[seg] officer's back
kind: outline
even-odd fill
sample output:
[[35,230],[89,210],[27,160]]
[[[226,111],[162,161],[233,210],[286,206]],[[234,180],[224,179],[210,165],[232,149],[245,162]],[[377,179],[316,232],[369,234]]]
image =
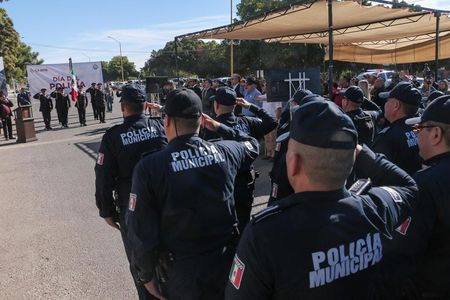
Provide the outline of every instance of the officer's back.
[[[357,146],[357,133],[352,121],[333,103],[326,101],[311,101],[300,106],[294,116],[291,126],[289,146],[287,156],[287,171],[289,180],[296,194],[289,196],[256,215],[241,238],[231,271],[225,299],[370,299],[376,291],[375,285],[379,275],[378,266],[383,257],[383,241],[385,236],[390,236],[394,228],[409,211],[417,189],[413,180],[405,172],[366,147]],[[350,193],[344,188],[345,181],[353,166],[355,150],[358,154],[356,167],[370,172],[363,175],[372,177],[375,184],[389,185],[390,187],[371,188],[365,197]]]

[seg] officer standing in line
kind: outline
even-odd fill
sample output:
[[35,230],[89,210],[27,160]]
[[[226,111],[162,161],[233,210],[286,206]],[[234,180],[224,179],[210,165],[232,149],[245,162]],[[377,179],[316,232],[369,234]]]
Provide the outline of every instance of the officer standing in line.
[[81,85],[78,90],[78,94],[77,101],[75,104],[76,107],[78,111],[80,126],[86,126],[86,109],[88,105],[88,99],[85,92],[84,93],[83,88]]
[[105,118],[105,112],[106,108],[105,103],[105,95],[102,90],[102,85],[103,84],[99,83],[97,84],[97,88],[94,94],[95,94],[94,98],[95,98],[96,105],[98,113],[98,118],[99,116],[100,123],[106,123]]
[[[382,238],[390,237],[396,225],[410,212],[416,196],[417,186],[410,176],[380,155],[374,153],[366,146],[357,146],[357,133],[352,121],[338,106],[329,101],[311,101],[301,105],[294,115],[291,126],[287,160],[288,177],[295,193],[256,215],[243,234],[232,266],[226,291],[226,299],[369,299],[377,293],[376,280],[379,275],[378,265],[384,256]],[[376,187],[369,189],[364,196],[346,190],[344,184],[354,164],[360,173],[366,170],[365,176],[370,177]]]
[[[231,87],[222,87],[217,89],[213,106],[217,121],[231,128],[239,130],[248,135],[258,140],[262,138],[277,127],[277,120],[273,117],[265,110],[255,105],[251,104],[242,98],[236,98],[236,93]],[[236,211],[239,223],[238,228],[241,233],[250,219],[251,211],[254,198],[255,179],[255,172],[252,167],[240,170],[237,175],[235,182],[234,196],[236,205]],[[235,116],[233,112],[236,106],[245,108],[257,117],[241,116]],[[219,137],[215,132],[205,131],[204,136],[205,140],[211,140]]]
[[385,154],[389,160],[404,170],[409,174],[413,174],[421,168],[422,160],[419,155],[419,151],[416,137],[411,126],[405,124],[405,120],[415,116],[418,110],[422,98],[420,92],[409,82],[400,82],[388,93],[380,93],[379,97],[386,98],[385,109],[384,113],[386,120],[390,122],[390,125],[379,132],[374,141],[371,148],[375,152]]
[[[95,99],[94,100],[97,91],[96,87],[96,83],[91,83],[91,87],[90,87],[85,91],[90,94],[91,105],[93,110],[94,120],[98,120],[98,110]],[[118,97],[120,97],[119,94]]]
[[[163,127],[162,120],[149,118],[143,114],[145,101],[145,92],[135,85],[130,84],[123,87],[120,103],[124,119],[123,124],[114,126],[107,130],[102,139],[95,168],[96,178],[96,202],[101,217],[105,219],[106,223],[115,228],[120,229],[127,257],[130,264],[130,268],[140,299],[153,299],[146,290],[142,284],[137,281],[137,273],[132,263],[131,249],[126,234],[125,215],[128,203],[133,169],[144,153],[159,150],[166,146],[167,142]],[[113,190],[117,198],[113,199]]]
[[292,116],[298,108],[300,104],[309,99],[319,99],[322,101],[326,101],[321,97],[317,98],[317,95],[313,95],[309,90],[303,89],[305,90],[298,90],[293,97],[288,103],[282,114],[278,128],[275,151],[272,168],[269,174],[271,181],[271,191],[267,205],[272,205],[277,200],[288,196],[294,193],[294,192],[287,178],[286,161],[286,154],[288,145],[290,124]]
[[399,242],[395,243],[397,250],[391,260],[405,264],[400,269],[390,270],[389,274],[392,275],[392,271],[396,271],[398,278],[393,278],[394,285],[398,287],[400,279],[410,278],[414,284],[407,284],[403,291],[406,295],[416,295],[416,299],[442,300],[450,298],[450,170],[450,96],[441,96],[430,103],[421,117],[407,119],[406,124],[412,125],[417,135],[420,155],[424,160],[425,167],[413,175],[419,187],[419,201],[417,207],[410,216],[396,230],[394,237]]
[[27,93],[23,87],[22,89],[21,87],[20,92],[17,96],[17,99],[18,107],[26,106],[31,105],[31,103],[30,96],[28,92]]
[[55,91],[51,93],[51,97],[55,98],[55,106],[56,108],[59,121],[61,124],[62,128],[68,128],[68,111],[71,106],[70,100],[67,94],[65,94],[64,90],[62,87],[58,87]]
[[358,134],[358,143],[361,144],[371,145],[373,141],[376,134],[376,121],[381,111],[364,111],[361,107],[364,102],[364,93],[361,88],[355,86],[351,86],[344,92],[344,96],[342,102],[342,108],[346,113],[352,120],[357,130]]
[[[150,293],[162,297],[156,286],[157,282],[155,268],[160,260],[164,260],[163,265],[168,265],[167,297],[172,300],[209,299],[207,300],[222,299],[228,273],[234,253],[237,236],[233,192],[234,181],[239,168],[250,165],[259,153],[259,145],[257,141],[238,130],[234,130],[214,120],[202,113],[202,101],[191,89],[182,88],[169,93],[166,100],[164,126],[169,143],[165,149],[147,156],[137,165],[134,172],[127,217],[128,236],[132,246],[134,258],[141,279]],[[205,141],[198,136],[201,124],[209,130],[217,132],[224,140],[213,142]]]
[[51,99],[46,93],[47,90],[43,87],[40,92],[34,95],[33,98],[38,100],[40,101],[40,105],[39,110],[42,114],[46,130],[52,130],[51,123],[51,111],[53,108],[53,103]]

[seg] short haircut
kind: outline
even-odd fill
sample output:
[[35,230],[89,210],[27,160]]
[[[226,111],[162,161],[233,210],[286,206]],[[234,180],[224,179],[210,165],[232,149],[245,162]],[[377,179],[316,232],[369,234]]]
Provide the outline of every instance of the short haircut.
[[200,127],[201,122],[201,118],[185,118],[175,117],[171,117],[177,130],[189,131],[194,132]]
[[448,148],[449,147],[450,149],[450,124],[442,123],[443,122],[428,121],[430,122],[425,122],[425,125],[433,125],[440,127],[443,131],[443,137],[445,142]]
[[408,104],[404,102],[400,101],[399,101],[401,104],[403,113],[408,117],[410,117],[415,116],[418,110],[418,106],[416,105]]
[[[311,181],[319,183],[331,189],[338,189],[344,186],[347,178],[350,174],[355,161],[355,153],[354,149],[343,149],[321,148],[299,143],[294,140],[299,155],[301,156],[305,174]],[[349,141],[353,141],[353,137],[349,134],[344,132],[337,132],[331,139],[335,141],[340,141],[344,142]]]
[[144,102],[129,102],[126,101],[122,102],[126,108],[128,112],[136,114],[138,113],[142,113],[144,109]]
[[238,82],[239,81],[241,80],[241,76],[238,74],[236,73],[232,75],[233,78],[237,78]]

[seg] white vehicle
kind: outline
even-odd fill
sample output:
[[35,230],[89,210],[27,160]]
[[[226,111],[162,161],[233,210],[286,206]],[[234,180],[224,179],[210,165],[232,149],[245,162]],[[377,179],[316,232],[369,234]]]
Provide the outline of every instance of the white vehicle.
[[396,73],[395,71],[391,70],[385,70],[379,69],[381,70],[372,69],[370,69],[365,72],[360,73],[356,78],[359,80],[365,79],[364,78],[364,76],[367,75],[372,74],[376,74],[377,77],[380,77],[384,79],[385,81],[385,87],[387,87],[391,84],[392,80],[392,78]]

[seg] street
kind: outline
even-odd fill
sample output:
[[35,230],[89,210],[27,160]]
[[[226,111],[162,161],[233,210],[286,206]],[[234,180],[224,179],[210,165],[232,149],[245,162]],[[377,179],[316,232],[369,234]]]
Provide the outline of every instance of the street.
[[[38,105],[34,102],[34,115],[38,141],[24,144],[17,144],[0,138],[0,190],[2,194],[0,201],[0,288],[2,292],[1,299],[133,299],[137,297],[128,268],[119,232],[108,226],[98,215],[98,211],[95,205],[94,168],[96,154],[102,135],[107,128],[122,121],[118,99],[115,99],[113,113],[106,113],[106,124],[100,124],[93,119],[91,106],[87,110],[87,127],[79,127],[76,109],[72,106],[69,112],[69,129],[58,129],[55,109],[52,113],[53,131],[45,131],[42,117],[38,110]],[[271,163],[257,159],[256,168],[261,174],[257,184],[254,212],[265,207],[270,187],[270,181],[267,176]]]

